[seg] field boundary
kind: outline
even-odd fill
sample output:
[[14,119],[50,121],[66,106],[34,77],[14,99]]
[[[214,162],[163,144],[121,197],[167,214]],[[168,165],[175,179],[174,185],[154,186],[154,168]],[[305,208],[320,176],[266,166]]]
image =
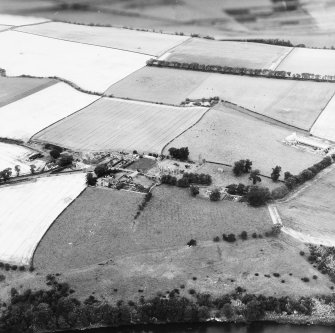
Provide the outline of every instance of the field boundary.
[[296,47],[292,47],[290,51],[282,58],[274,69],[275,72],[277,69],[286,59],[293,51],[295,48]]
[[313,128],[316,123],[319,119],[322,114],[333,99],[335,96],[335,90],[333,94],[327,103],[324,107],[320,112],[317,117],[312,124],[309,129],[309,131],[312,131]]
[[182,135],[189,130],[199,123],[204,117],[211,109],[212,108],[208,108],[196,122],[183,131],[175,137],[169,141],[169,142],[165,144],[161,150],[160,154],[162,155],[164,151],[165,148],[176,139],[180,136]]

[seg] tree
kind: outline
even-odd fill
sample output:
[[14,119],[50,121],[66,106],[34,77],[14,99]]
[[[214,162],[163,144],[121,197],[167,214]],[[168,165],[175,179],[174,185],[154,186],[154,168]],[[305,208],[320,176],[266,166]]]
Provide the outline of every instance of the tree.
[[73,156],[69,155],[64,155],[60,157],[58,161],[58,166],[62,167],[69,166],[72,164],[73,160]]
[[178,187],[182,187],[184,188],[189,187],[189,181],[188,179],[183,177],[184,178],[182,178],[177,181],[177,185]]
[[35,174],[35,171],[36,167],[33,163],[31,166],[30,164],[30,170],[31,174]]
[[209,197],[211,201],[219,201],[221,196],[219,189],[214,189],[211,193]]
[[97,178],[93,176],[94,175],[90,172],[86,174],[86,184],[89,186],[95,186],[97,182]]
[[250,181],[251,179],[254,185],[258,182],[261,182],[261,178],[259,177],[260,173],[261,172],[258,169],[251,171],[249,178]]
[[224,316],[228,319],[231,319],[234,315],[234,310],[231,304],[229,303],[227,303],[223,305],[222,312]]
[[247,197],[247,202],[252,206],[259,206],[263,205],[268,201],[271,199],[271,195],[269,189],[264,187],[252,186],[251,186],[247,194],[246,199]]
[[276,166],[275,168],[272,168],[271,179],[275,182],[277,182],[280,176],[281,168],[280,166]]
[[234,163],[233,172],[235,176],[239,176],[243,174],[245,169],[245,160],[240,160]]
[[284,173],[284,179],[285,181],[289,178],[293,176],[291,173],[287,171],[287,172]]
[[248,158],[246,161],[245,159],[244,172],[246,173],[250,172],[252,168],[252,160],[251,162]]
[[186,244],[191,247],[192,246],[196,246],[197,244],[196,240],[192,239]]
[[10,178],[12,174],[12,170],[11,168],[7,168],[3,170],[0,174],[0,178],[3,178],[4,182],[8,181]]
[[60,157],[60,153],[59,150],[55,149],[54,149],[50,151],[50,156],[55,159],[58,159]]
[[18,178],[19,175],[21,170],[19,165],[15,165],[15,171]]
[[263,304],[257,300],[253,300],[249,302],[248,303],[246,309],[246,316],[247,320],[252,321],[254,321],[262,318],[265,314],[265,312]]
[[240,238],[243,240],[247,240],[248,236],[246,231],[242,231],[241,235],[240,233]]
[[105,176],[109,171],[108,167],[106,163],[102,164],[100,164],[95,167],[94,171],[98,178],[101,177]]
[[190,188],[190,192],[193,197],[196,197],[199,193],[199,187],[194,185],[191,185]]
[[188,147],[184,147],[178,148],[171,147],[168,151],[172,157],[183,161],[188,159],[189,153]]

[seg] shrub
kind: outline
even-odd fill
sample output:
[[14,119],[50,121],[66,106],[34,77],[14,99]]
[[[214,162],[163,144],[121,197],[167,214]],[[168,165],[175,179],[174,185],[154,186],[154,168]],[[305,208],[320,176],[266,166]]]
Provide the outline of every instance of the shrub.
[[273,276],[276,277],[280,277],[280,274],[278,273],[273,273]]
[[192,246],[196,246],[197,244],[196,240],[192,239],[186,244],[190,247]]
[[315,280],[319,278],[318,277],[317,275],[313,275],[313,279]]
[[270,192],[268,188],[255,186],[251,186],[247,194],[247,202],[252,206],[260,206],[266,204],[271,198]]
[[196,293],[194,289],[189,289],[189,294],[194,295]]
[[272,190],[271,195],[272,198],[275,199],[281,199],[285,197],[289,192],[289,190],[286,185],[282,185]]
[[219,236],[215,236],[213,239],[214,242],[219,242],[220,241],[220,237]]
[[252,238],[256,239],[257,237],[257,233],[254,232],[252,235]]
[[307,277],[304,277],[300,279],[302,280],[302,281],[307,283],[308,282],[311,280]]
[[192,185],[191,184],[190,189],[191,196],[196,197],[196,194],[197,196],[200,192],[199,191],[199,187],[194,185]]
[[240,233],[240,238],[243,240],[247,240],[248,236],[246,231],[242,231],[241,235]]
[[305,253],[304,251],[300,251],[299,253],[302,257],[303,255],[304,257]]
[[234,234],[229,234],[227,237],[226,241],[228,242],[232,242],[231,243],[236,241],[236,238]]
[[219,201],[221,196],[219,189],[214,189],[211,193],[209,197],[211,201]]

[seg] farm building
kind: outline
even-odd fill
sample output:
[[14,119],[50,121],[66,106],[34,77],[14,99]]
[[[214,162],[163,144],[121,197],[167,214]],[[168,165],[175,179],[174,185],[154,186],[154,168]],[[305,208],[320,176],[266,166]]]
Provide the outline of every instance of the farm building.
[[304,148],[311,149],[320,153],[325,153],[327,154],[331,148],[331,145],[328,143],[313,137],[308,137],[300,136],[295,133],[292,133],[292,134],[285,138],[284,142],[290,145],[296,146]]

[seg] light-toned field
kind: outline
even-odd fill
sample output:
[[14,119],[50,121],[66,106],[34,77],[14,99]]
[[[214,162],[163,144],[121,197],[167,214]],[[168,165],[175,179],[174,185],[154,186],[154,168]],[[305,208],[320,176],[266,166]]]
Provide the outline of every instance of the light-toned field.
[[49,21],[48,19],[36,17],[28,16],[11,15],[7,14],[0,14],[0,23],[1,25],[14,26],[20,26],[32,24],[35,24]]
[[312,128],[311,129],[311,133],[316,136],[330,140],[335,141],[335,98],[333,97],[327,106],[316,121]]
[[110,87],[106,92],[107,95],[111,94],[116,97],[147,101],[160,103],[180,105],[180,103],[186,99],[204,80],[210,76],[210,73],[188,71],[166,68],[148,67],[144,67],[120,81]]
[[282,60],[291,50],[291,48],[287,47],[269,45],[257,43],[232,42],[224,41],[216,41],[200,39],[190,39],[181,45],[168,52],[163,58],[169,61],[173,61],[211,65],[215,65],[235,67],[241,67],[259,69],[275,69]]
[[[246,287],[249,293],[258,293],[275,296],[290,295],[310,295],[318,293],[329,293],[330,284],[326,276],[319,275],[312,265],[300,256],[298,243],[283,234],[278,238],[249,239],[231,244],[224,242],[214,243],[212,238],[230,232],[238,234],[242,231],[263,233],[271,228],[272,224],[266,208],[251,208],[244,204],[225,201],[213,203],[207,200],[191,197],[187,190],[174,187],[162,186],[155,188],[152,199],[134,224],[133,216],[142,197],[134,193],[94,188],[88,188],[55,222],[42,240],[35,253],[34,264],[38,272],[44,275],[48,273],[61,273],[76,291],[76,297],[87,297],[87,293],[94,292],[113,302],[118,299],[137,299],[142,295],[149,296],[185,285],[185,290],[179,289],[182,295],[188,294],[188,289],[193,288],[200,292],[209,292],[215,295],[232,292],[237,286]],[[315,274],[320,278],[305,285],[300,279],[304,276],[310,277]],[[186,244],[192,238],[197,239],[197,247],[189,248]],[[280,279],[274,277],[268,278],[263,275],[276,273],[281,275]],[[281,279],[285,279],[285,284],[281,283]]]
[[0,25],[0,31],[8,30],[11,26],[7,25]]
[[285,59],[279,66],[276,70],[281,70],[288,71],[294,73],[310,73],[324,75],[335,75],[335,54],[334,50],[312,49],[299,48],[295,48]]
[[16,76],[24,74],[42,77],[57,76],[73,82],[84,89],[94,91],[103,92],[112,84],[144,66],[150,57],[145,55],[139,54],[107,48],[65,41],[14,31],[5,31],[0,34],[0,43],[2,47],[2,51],[0,54],[0,61],[2,68],[4,68],[9,76]]
[[57,82],[49,79],[18,78],[9,78],[0,76],[0,107],[13,102],[17,100],[25,97],[50,86]]
[[0,126],[0,137],[5,137],[25,140],[29,140],[31,136],[48,126],[88,105],[100,97],[97,96],[85,94],[78,91],[66,84],[61,82],[19,100],[13,103],[7,105],[0,108],[0,115],[1,119]]
[[12,176],[16,175],[15,169],[14,169],[17,164],[20,168],[20,174],[30,174],[30,165],[33,164],[38,168],[46,163],[41,160],[28,161],[28,156],[36,151],[32,150],[22,146],[11,144],[4,143],[0,142],[0,172],[6,168],[12,168]]
[[166,144],[178,135],[197,122],[207,109],[202,107],[192,108],[183,108],[168,106],[164,106],[139,102],[129,101],[107,98],[103,98],[88,107],[59,122],[34,136],[35,140],[53,143],[65,147],[77,150],[94,150],[98,151],[107,150],[123,150],[130,151],[137,150],[143,152],[154,152],[159,153]]
[[3,203],[0,208],[1,219],[0,226],[0,260],[18,264],[29,264],[35,249],[40,240],[52,223],[57,217],[78,195],[85,187],[85,179],[84,174],[73,174],[68,175],[40,178],[33,182],[24,183],[0,188],[0,200]]
[[334,206],[335,186],[335,168],[331,167],[323,172],[317,179],[309,183],[296,195],[282,203],[276,205],[284,225],[289,231],[293,230],[296,237],[301,239],[306,242],[322,244],[329,246],[335,246],[335,231],[334,218],[335,210]]
[[262,121],[251,116],[226,107],[219,105],[207,112],[200,122],[173,141],[164,149],[165,154],[170,147],[181,147],[188,146],[190,151],[190,157],[193,161],[198,159],[199,154],[208,161],[224,163],[232,165],[235,161],[248,158],[253,161],[253,168],[261,170],[261,173],[269,176],[276,165],[282,166],[282,176],[285,170],[295,174],[321,160],[320,156],[316,154],[304,152],[282,143],[283,139],[292,133],[290,130]]
[[96,27],[81,25],[77,25],[58,22],[51,22],[49,23],[23,27],[16,30],[43,36],[83,43],[125,50],[154,56],[158,56],[188,39],[190,37],[155,33],[108,27]]
[[201,85],[186,97],[192,98],[198,98],[218,96],[222,99],[236,104],[250,110],[302,129],[309,130],[313,123],[332,97],[335,91],[335,85],[331,83],[325,83],[301,81],[260,78],[233,75],[211,74]]

